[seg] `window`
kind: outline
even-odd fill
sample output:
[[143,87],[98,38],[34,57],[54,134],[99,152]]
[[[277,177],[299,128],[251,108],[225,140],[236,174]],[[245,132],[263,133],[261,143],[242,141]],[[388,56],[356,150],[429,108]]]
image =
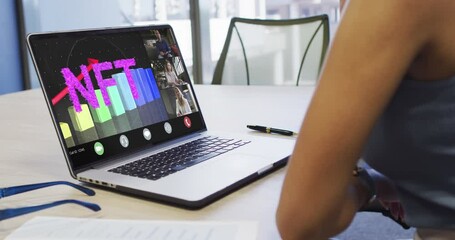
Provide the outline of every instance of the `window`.
[[[320,14],[328,14],[332,24],[331,29],[335,29],[339,19],[338,0],[198,0],[99,0],[95,1],[89,0],[70,0],[66,1],[56,0],[22,0],[24,17],[25,33],[90,28],[97,28],[117,26],[125,26],[166,23],[173,27],[189,73],[195,83],[210,83],[214,68],[222,49],[231,17],[266,18],[282,19],[304,17]],[[36,74],[29,58],[28,70],[30,74],[29,87],[34,88],[39,86]],[[200,53],[193,55],[193,47],[196,44]],[[192,24],[191,19],[199,18],[199,25]],[[193,43],[193,39],[199,39],[201,43]],[[190,8],[194,8],[192,16]],[[192,34],[200,36],[195,38]]]
[[[180,39],[181,50],[186,62],[189,67],[189,73],[192,74],[192,46],[189,1],[185,0],[93,0],[71,0],[67,1],[55,0],[43,0],[39,1],[31,0],[22,0],[24,16],[25,34],[34,32],[55,31],[90,28],[99,28],[117,26],[126,26],[163,23],[169,24],[173,27],[178,39]],[[29,59],[30,85],[31,88],[40,87],[31,59]]]

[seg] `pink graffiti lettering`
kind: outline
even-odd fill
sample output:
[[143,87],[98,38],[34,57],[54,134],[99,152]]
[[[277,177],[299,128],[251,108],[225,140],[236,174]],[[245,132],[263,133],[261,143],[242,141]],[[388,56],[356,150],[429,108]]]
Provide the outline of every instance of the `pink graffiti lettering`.
[[73,74],[69,68],[63,68],[61,71],[65,79],[65,82],[68,87],[69,95],[70,99],[72,102],[76,112],[82,111],[78,96],[77,96],[76,91],[77,89],[86,100],[89,104],[95,108],[98,108],[99,106],[93,86],[86,66],[81,64],[80,68],[82,73],[84,77],[84,81],[87,89],[78,81],[77,77]]
[[[96,96],[92,82],[86,65],[81,65],[80,67],[86,87],[83,86],[69,68],[62,68],[61,72],[65,80],[66,86],[67,84],[70,99],[77,113],[78,112],[82,111],[79,99],[76,91],[79,91],[83,98],[87,100],[88,104],[94,108],[99,108],[100,106]],[[107,87],[116,85],[115,79],[111,78],[104,79],[102,75],[102,71],[113,69],[111,62],[104,62],[100,63],[96,63],[92,64],[95,77],[106,105],[112,105],[107,91]],[[134,58],[129,59],[122,59],[114,61],[115,68],[122,68],[126,76],[132,94],[135,99],[139,98],[139,94],[136,87],[129,68],[136,65]]]
[[116,81],[112,78],[104,79],[101,73],[101,71],[107,70],[111,70],[112,68],[112,63],[110,62],[101,62],[103,63],[98,63],[93,65],[93,70],[96,78],[105,103],[107,106],[111,106],[111,102],[109,96],[108,97],[107,87],[116,85]]

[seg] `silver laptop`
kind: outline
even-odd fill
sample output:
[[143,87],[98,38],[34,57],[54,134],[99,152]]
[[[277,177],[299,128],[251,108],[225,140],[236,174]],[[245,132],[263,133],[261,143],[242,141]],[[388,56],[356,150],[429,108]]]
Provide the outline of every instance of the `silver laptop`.
[[228,133],[215,133],[208,131],[172,28],[168,24],[155,26],[100,29],[64,32],[29,34],[27,41],[54,124],[72,177],[80,181],[103,186],[130,194],[143,196],[157,201],[191,209],[200,208],[280,167],[284,166],[293,147],[294,142],[284,139],[232,135]]

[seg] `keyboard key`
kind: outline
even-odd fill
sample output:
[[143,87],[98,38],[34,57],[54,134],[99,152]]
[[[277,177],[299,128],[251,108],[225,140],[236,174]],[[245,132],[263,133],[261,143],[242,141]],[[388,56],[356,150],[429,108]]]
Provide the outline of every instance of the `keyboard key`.
[[201,156],[190,161],[184,163],[180,165],[175,166],[173,169],[177,171],[178,171],[182,170],[186,168],[202,162],[219,155],[221,154],[213,152],[212,153],[202,156]]

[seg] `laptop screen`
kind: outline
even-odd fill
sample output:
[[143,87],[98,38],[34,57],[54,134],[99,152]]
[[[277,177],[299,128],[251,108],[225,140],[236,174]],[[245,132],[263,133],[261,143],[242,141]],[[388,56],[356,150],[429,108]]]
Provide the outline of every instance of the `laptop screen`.
[[73,170],[80,169],[99,161],[137,151],[175,138],[206,129],[191,83],[172,29],[169,25],[154,26],[39,34],[29,35],[29,44],[40,79],[41,85],[47,99],[56,128]]

